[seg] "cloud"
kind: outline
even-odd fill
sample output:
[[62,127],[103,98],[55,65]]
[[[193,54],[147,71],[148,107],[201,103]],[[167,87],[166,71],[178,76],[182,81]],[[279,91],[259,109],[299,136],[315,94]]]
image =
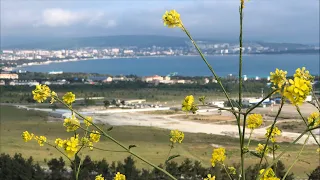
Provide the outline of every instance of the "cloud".
[[116,26],[117,22],[113,19],[108,19],[106,13],[97,11],[93,12],[94,11],[73,11],[65,9],[59,8],[51,8],[43,10],[41,18],[38,22],[34,24],[35,27],[40,26],[46,26],[55,28],[56,27],[65,27],[78,25],[85,26],[101,26],[107,28]]
[[[239,16],[238,12],[239,0],[186,0],[182,1],[168,0],[159,1],[151,0],[137,1],[139,0],[117,1],[86,1],[84,0],[77,3],[74,1],[31,1],[26,2],[16,1],[19,3],[9,4],[6,0],[1,6],[1,33],[7,35],[35,35],[48,36],[53,34],[57,36],[94,36],[128,34],[144,34],[175,35],[184,36],[179,29],[165,29],[161,20],[162,15],[165,10],[175,9],[180,13],[185,25],[195,37],[206,37],[222,39],[225,38],[237,39],[239,26]],[[306,1],[296,0],[254,0],[246,3],[244,22],[245,40],[265,40],[295,42],[317,42],[319,39],[319,0],[310,0]]]
[[44,10],[42,14],[42,18],[40,24],[46,25],[51,27],[66,26],[72,25],[78,23],[82,21],[85,21],[88,17],[86,14],[82,13],[74,12],[58,8],[54,8],[52,9],[48,9]]

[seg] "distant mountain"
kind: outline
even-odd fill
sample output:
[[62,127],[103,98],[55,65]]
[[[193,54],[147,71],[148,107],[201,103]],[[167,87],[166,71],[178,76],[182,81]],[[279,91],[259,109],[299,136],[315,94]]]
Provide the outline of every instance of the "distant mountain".
[[179,37],[166,36],[146,35],[121,35],[119,36],[114,36],[92,37],[70,38],[60,38],[53,40],[48,41],[36,42],[28,41],[28,43],[14,44],[7,45],[3,45],[2,48],[10,48],[35,49],[39,48],[44,49],[53,49],[74,48],[95,47],[100,48],[98,47],[126,46],[149,47],[154,46],[152,45],[159,46],[175,47],[180,46],[186,46],[187,38]]

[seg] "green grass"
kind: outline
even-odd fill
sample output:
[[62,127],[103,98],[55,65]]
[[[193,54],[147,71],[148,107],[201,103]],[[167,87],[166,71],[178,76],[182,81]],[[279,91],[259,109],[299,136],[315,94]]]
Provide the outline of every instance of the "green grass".
[[[1,153],[7,153],[12,155],[15,153],[21,153],[25,157],[33,156],[33,158],[41,164],[44,164],[44,158],[49,159],[62,156],[55,149],[47,146],[41,147],[34,141],[26,143],[21,139],[21,134],[25,129],[38,135],[46,135],[48,142],[53,143],[56,138],[66,138],[72,136],[72,133],[67,133],[61,122],[47,122],[47,114],[42,112],[28,111],[8,106],[1,106],[1,130],[0,149]],[[169,130],[147,127],[120,126],[122,127],[115,127],[110,131],[110,135],[124,144],[128,146],[134,144],[138,146],[132,150],[155,164],[163,163],[167,155],[169,148]],[[223,136],[204,134],[185,133],[185,139],[182,144],[177,144],[175,148],[172,150],[172,154],[179,154],[182,156],[174,160],[180,162],[186,158],[201,161],[203,165],[210,166],[210,159],[213,148],[211,144],[215,144],[223,146],[227,149],[227,164],[236,163],[240,162],[239,153],[239,142],[237,138]],[[314,169],[318,164],[318,158],[316,152],[316,146],[307,146],[301,158],[304,161],[299,161],[293,170],[294,173],[301,176]],[[81,152],[85,155],[90,155],[95,160],[104,158],[110,161],[121,161],[129,155],[126,153],[109,152],[96,150],[90,151],[86,151]],[[294,161],[296,155],[301,147],[301,145],[294,145],[282,160],[287,166]],[[112,150],[123,150],[109,140],[102,138],[101,142],[95,145],[100,148]],[[247,155],[246,161],[246,165],[258,163],[258,159],[252,156]],[[141,168],[149,168],[147,165],[137,160],[137,166]],[[251,150],[257,145],[258,141],[252,141]],[[287,146],[287,143],[281,143],[281,148]],[[106,125],[102,128],[106,129],[110,126]]]

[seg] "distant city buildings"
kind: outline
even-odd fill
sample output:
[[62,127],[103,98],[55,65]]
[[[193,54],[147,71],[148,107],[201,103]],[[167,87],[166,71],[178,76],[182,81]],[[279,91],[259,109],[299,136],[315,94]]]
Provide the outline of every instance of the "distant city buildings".
[[6,73],[1,73],[0,75],[0,79],[18,79],[19,78],[18,74]]
[[[156,46],[146,47],[138,47],[134,46],[126,47],[113,47],[93,48],[93,47],[74,49],[48,50],[40,49],[33,50],[11,49],[5,49],[0,52],[0,57],[3,68],[14,67],[23,65],[23,66],[39,64],[45,64],[53,62],[75,61],[81,59],[105,59],[119,57],[129,57],[152,56],[173,56],[194,55],[198,55],[198,53],[191,42],[187,42],[185,46],[177,47],[160,47]],[[289,52],[297,50],[299,51],[304,50],[318,51],[319,47],[307,46],[292,48],[293,47],[276,46],[272,46],[272,44],[262,45],[258,43],[244,43],[242,49],[243,54],[283,53]],[[203,41],[196,41],[196,42],[204,54],[209,55],[231,55],[238,54],[240,50],[239,44],[235,43],[214,43]]]

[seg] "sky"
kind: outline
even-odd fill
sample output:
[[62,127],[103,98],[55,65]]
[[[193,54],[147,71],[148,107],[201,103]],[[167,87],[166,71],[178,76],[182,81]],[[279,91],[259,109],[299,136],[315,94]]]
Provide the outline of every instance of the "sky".
[[[48,0],[1,0],[1,37],[12,38],[22,37],[35,38],[78,37],[145,34],[152,35],[185,36],[185,35],[180,29],[169,29],[163,26],[162,17],[163,13],[167,10],[174,9],[180,13],[183,23],[195,38],[226,39],[232,39],[237,40],[239,32],[239,15],[238,11],[240,0],[234,0],[146,0],[56,0],[52,1]],[[250,0],[246,5],[244,12],[244,40],[279,42],[319,43],[319,0]]]

